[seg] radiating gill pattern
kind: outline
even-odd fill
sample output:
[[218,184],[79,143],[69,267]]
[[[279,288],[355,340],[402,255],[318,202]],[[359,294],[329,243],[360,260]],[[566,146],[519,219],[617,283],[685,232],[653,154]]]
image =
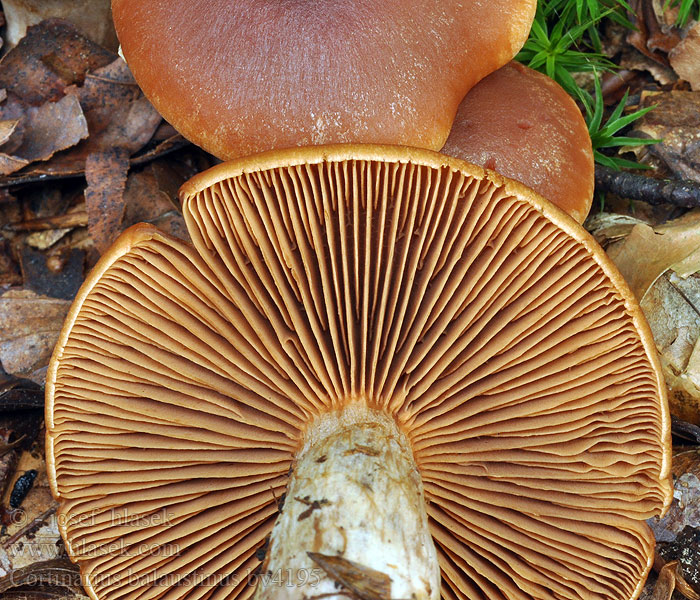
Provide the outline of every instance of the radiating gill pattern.
[[217,179],[185,196],[183,208],[194,248],[145,226],[130,230],[100,264],[78,298],[49,375],[49,461],[60,500],[65,536],[97,598],[247,598],[253,593],[258,550],[272,527],[290,467],[308,425],[321,413],[359,401],[392,414],[410,439],[425,486],[427,510],[441,562],[444,599],[632,598],[649,567],[653,543],[644,521],[668,502],[665,453],[667,419],[644,327],[581,230],[523,190],[447,164],[350,158],[304,161],[252,171],[221,167]]

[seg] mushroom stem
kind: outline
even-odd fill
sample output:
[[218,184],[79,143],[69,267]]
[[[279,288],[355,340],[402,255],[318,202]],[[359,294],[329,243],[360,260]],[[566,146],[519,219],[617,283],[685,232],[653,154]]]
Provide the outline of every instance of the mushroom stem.
[[347,600],[348,594],[364,598],[369,590],[378,598],[411,598],[417,600],[439,599],[440,579],[437,555],[428,526],[422,482],[414,461],[409,441],[391,418],[380,412],[358,405],[352,405],[342,411],[321,416],[307,431],[304,446],[297,457],[288,485],[285,503],[272,531],[267,555],[258,580],[257,600],[288,600],[321,597],[325,600]]

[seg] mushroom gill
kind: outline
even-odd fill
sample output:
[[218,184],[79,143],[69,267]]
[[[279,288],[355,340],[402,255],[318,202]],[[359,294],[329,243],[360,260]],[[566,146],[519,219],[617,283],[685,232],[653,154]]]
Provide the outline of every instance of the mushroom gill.
[[[420,501],[436,549],[443,599],[628,599],[637,597],[652,560],[654,542],[645,521],[669,504],[669,417],[651,336],[633,296],[600,248],[576,222],[528,189],[456,159],[408,148],[354,145],[277,151],[218,166],[194,178],[182,189],[183,207],[193,247],[142,224],[127,231],[101,260],[78,294],[52,359],[47,380],[47,453],[52,490],[61,501],[61,527],[71,557],[79,563],[90,595],[99,600],[163,598],[249,598],[274,559],[275,534],[265,550],[288,485],[293,485],[301,450],[324,419],[342,417],[349,410],[375,414],[406,439],[425,499]],[[297,542],[310,569],[320,569],[308,551],[389,573],[366,560],[369,550],[348,542],[346,549],[301,537]],[[296,492],[284,501],[305,504],[309,523],[322,524],[329,503]],[[287,597],[313,596],[322,589],[295,584]],[[336,587],[348,585],[322,567],[320,575]],[[387,520],[404,509],[388,502]]]

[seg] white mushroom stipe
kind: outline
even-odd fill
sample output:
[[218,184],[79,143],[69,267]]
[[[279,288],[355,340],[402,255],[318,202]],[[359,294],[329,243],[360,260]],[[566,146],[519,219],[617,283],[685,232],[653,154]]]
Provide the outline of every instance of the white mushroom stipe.
[[[324,415],[310,427],[291,474],[284,505],[272,531],[267,555],[258,583],[257,600],[289,600],[318,597],[328,600],[347,600],[350,585],[356,585],[358,589],[373,587],[377,597],[423,600],[438,600],[440,593],[440,576],[437,556],[428,526],[422,482],[416,467],[408,440],[389,416],[359,405],[352,405],[341,412]],[[330,574],[309,556],[309,552],[323,554],[341,573]],[[383,591],[375,588],[382,584],[389,586]]]

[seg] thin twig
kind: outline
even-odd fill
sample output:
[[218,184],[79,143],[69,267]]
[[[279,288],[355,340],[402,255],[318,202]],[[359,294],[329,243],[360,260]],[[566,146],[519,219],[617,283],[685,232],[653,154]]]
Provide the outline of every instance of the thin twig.
[[672,415],[672,421],[671,425],[673,434],[678,437],[700,445],[700,427],[681,420]]
[[683,180],[658,179],[624,171],[618,171],[602,165],[595,165],[595,184],[597,192],[610,192],[624,198],[642,201],[652,205],[669,204],[682,207],[693,208],[700,207],[700,184],[693,181]]
[[0,544],[1,548],[6,549],[26,535],[40,528],[44,524],[46,520],[54,514],[58,508],[58,504],[54,503],[48,509],[35,518],[6,540]]
[[15,223],[10,223],[4,226],[3,229],[14,232],[29,231],[37,231],[87,226],[88,220],[87,212],[83,209],[72,213],[50,217],[34,219]]

